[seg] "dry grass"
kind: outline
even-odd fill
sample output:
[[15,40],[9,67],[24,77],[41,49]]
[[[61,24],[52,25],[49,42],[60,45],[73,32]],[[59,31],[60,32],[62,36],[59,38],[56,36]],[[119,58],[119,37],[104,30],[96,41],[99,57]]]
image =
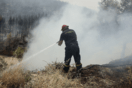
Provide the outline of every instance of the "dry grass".
[[7,63],[7,67],[10,67],[12,65],[19,63],[19,62],[18,58],[11,57],[7,57],[3,60]]
[[[110,78],[115,75],[117,74],[112,70],[110,68],[102,67],[98,70],[99,69],[98,66],[95,66],[91,68],[82,70],[80,77],[76,77],[72,78],[72,74],[73,76],[77,73],[74,74],[75,67],[71,67],[70,70],[69,74],[68,72],[67,74],[62,72],[62,63],[54,63],[52,64],[48,64],[43,71],[33,72],[30,71],[28,72],[24,70],[23,70],[21,65],[15,67],[11,69],[7,68],[8,69],[4,70],[0,76],[0,88],[132,88],[132,67],[128,67],[127,73],[122,76],[126,77],[126,79],[125,79],[119,76],[121,78],[117,81],[114,80],[118,78]],[[19,62],[17,58],[8,57],[4,57],[4,61],[6,62],[8,67],[9,67]],[[122,81],[119,81],[120,80]]]
[[[56,69],[53,65],[49,65],[45,67],[45,70],[40,72],[29,74],[30,73],[25,73],[25,72],[20,65],[11,69],[7,68],[3,73],[2,71],[2,74],[0,78],[0,88],[28,88],[32,87],[33,88],[68,88],[66,87],[75,88],[73,87],[78,88],[83,88],[83,87],[79,80],[77,79],[68,79],[67,74],[64,74],[61,69]],[[17,58],[6,58],[4,59],[5,61],[8,65],[8,66],[12,66],[14,64],[18,63],[18,62]]]
[[9,68],[5,70],[2,74],[1,79],[0,77],[1,82],[1,86],[9,88],[17,88],[21,86],[22,87],[25,85],[26,81],[26,79],[27,73],[24,72],[20,65],[11,69],[9,69]]
[[66,74],[62,73],[62,72],[61,70],[57,70],[56,68],[51,65],[48,66],[44,69],[46,70],[42,72],[38,72],[37,76],[36,74],[32,74],[32,76],[35,78],[31,81],[33,82],[31,83],[33,88],[70,88],[68,87],[73,88],[83,88],[83,87],[79,80],[75,79],[74,80],[70,79],[68,79]]
[[132,67],[128,67],[127,69],[128,69],[129,76],[128,74],[127,79],[130,85],[132,84]]

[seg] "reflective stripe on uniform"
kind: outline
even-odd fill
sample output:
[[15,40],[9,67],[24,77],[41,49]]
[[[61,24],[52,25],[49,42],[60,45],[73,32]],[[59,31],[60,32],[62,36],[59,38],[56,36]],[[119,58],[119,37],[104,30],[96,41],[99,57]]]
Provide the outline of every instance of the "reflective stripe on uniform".
[[71,67],[69,65],[65,65],[65,67]]
[[76,66],[81,66],[83,64],[76,64]]

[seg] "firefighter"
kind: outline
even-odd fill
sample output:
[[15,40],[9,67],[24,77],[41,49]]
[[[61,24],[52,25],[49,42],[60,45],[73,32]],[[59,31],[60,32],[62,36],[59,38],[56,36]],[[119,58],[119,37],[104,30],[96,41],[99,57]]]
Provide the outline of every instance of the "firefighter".
[[71,29],[69,29],[69,26],[65,25],[63,25],[61,30],[62,32],[61,36],[60,37],[60,41],[59,39],[58,45],[61,46],[63,42],[64,39],[65,43],[65,46],[66,44],[65,51],[65,61],[64,59],[65,64],[63,70],[66,74],[69,70],[70,65],[71,57],[74,56],[74,60],[76,64],[76,68],[78,72],[82,67],[82,65],[80,61],[81,59],[80,54],[80,50],[78,45],[77,38],[75,31]]

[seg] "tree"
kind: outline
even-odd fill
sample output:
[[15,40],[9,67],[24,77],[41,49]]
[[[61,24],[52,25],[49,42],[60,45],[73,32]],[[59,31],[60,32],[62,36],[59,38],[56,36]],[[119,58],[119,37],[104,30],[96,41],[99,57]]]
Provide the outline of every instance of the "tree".
[[123,12],[127,12],[131,13],[132,11],[132,0],[121,0],[120,7],[120,8],[122,11]]
[[8,23],[10,25],[14,25],[14,23],[15,19],[12,17],[10,17]]
[[122,0],[119,2],[116,0],[102,0],[100,3],[101,8],[105,10],[109,10],[107,9],[111,8],[115,10],[117,10],[118,13],[122,13],[127,12],[132,13],[132,0]]
[[101,8],[105,10],[108,10],[110,8],[117,10],[119,10],[119,8],[120,6],[118,1],[114,0],[102,0],[100,3]]

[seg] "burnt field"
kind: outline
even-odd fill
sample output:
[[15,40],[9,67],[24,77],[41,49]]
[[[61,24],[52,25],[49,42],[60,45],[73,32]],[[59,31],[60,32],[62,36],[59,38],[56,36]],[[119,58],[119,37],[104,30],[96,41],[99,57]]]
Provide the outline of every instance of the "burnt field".
[[[15,67],[9,70],[9,67],[22,61],[16,58],[4,56],[0,56],[0,70],[1,68],[0,75],[0,87],[9,88],[34,88],[39,87],[43,88],[48,87],[56,87],[65,88],[69,87],[74,88],[88,88],[86,87],[95,88],[131,88],[132,86],[132,69],[131,65],[114,66],[109,64],[105,65],[89,65],[85,67],[84,67],[78,72],[76,72],[76,70],[75,66],[71,66],[70,69],[71,70],[67,73],[63,73],[62,68],[63,70],[63,63],[56,62],[49,64],[45,67],[45,69],[37,71],[24,71],[21,66]],[[18,80],[20,81],[17,81]]]

